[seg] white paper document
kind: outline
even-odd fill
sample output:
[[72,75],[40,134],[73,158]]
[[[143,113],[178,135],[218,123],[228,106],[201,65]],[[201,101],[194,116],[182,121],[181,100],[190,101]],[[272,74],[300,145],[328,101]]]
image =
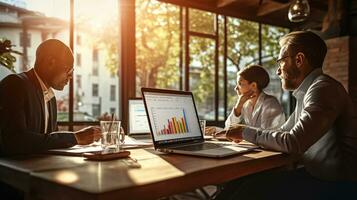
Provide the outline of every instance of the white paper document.
[[[89,145],[76,145],[72,147],[68,148],[58,149],[52,149],[47,152],[50,154],[69,155],[77,156],[81,156],[83,153],[98,152],[102,151],[102,149],[100,141],[99,142],[95,142]],[[145,147],[149,147],[153,145],[152,143],[141,141],[128,136],[125,136],[125,142],[121,146],[122,149],[141,148]]]

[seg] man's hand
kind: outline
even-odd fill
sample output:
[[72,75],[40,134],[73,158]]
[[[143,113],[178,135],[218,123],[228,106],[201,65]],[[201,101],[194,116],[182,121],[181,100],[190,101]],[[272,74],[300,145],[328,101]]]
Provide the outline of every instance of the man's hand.
[[218,132],[213,135],[213,139],[214,138],[218,140],[226,140],[229,138],[226,138],[226,131],[228,130],[223,130],[219,132]]
[[87,127],[76,132],[74,132],[74,134],[78,144],[81,145],[85,145],[93,143],[94,141],[98,141],[101,137],[102,135],[101,130],[99,127],[95,127],[89,126],[91,127]]
[[238,124],[234,125],[235,126],[229,128],[226,133],[226,137],[231,140],[237,143],[241,142],[243,139],[242,133],[244,129],[246,126],[241,124]]
[[224,130],[215,134],[215,138],[220,138],[225,137],[229,140],[233,141],[237,143],[241,142],[243,140],[242,135],[242,133],[245,127],[246,127],[245,125],[237,124],[233,126],[226,130]]

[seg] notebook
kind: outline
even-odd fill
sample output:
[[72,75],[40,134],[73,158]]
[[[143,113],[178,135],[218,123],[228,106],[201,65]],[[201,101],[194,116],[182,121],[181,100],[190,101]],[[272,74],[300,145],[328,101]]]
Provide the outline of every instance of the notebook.
[[198,116],[192,92],[190,92],[149,88],[143,88],[141,89],[148,120],[151,134],[155,150],[165,152],[199,156],[210,157],[223,157],[248,152],[253,150],[256,148],[242,147],[233,144],[221,144],[212,142],[204,141],[204,137],[201,130]]

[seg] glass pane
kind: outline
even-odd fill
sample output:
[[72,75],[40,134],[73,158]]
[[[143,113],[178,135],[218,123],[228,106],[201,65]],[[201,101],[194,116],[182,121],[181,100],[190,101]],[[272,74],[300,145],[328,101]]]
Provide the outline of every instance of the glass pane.
[[[88,127],[88,125],[76,125],[74,126],[73,127],[73,131],[78,131],[84,128]],[[95,126],[99,126],[99,124],[97,125],[92,125]]]
[[215,114],[214,97],[215,93],[214,88],[214,74],[215,64],[214,60],[215,52],[215,41],[211,39],[202,38],[198,37],[190,37],[189,49],[190,53],[190,68],[189,72],[190,82],[190,90],[193,92],[200,119],[215,120]]
[[58,125],[58,131],[69,131],[69,126],[67,125]]
[[253,64],[259,63],[259,27],[257,23],[252,22],[244,20],[233,18],[227,18],[227,79],[228,83],[227,90],[228,105],[227,112],[230,113],[237,100],[237,95],[235,89],[237,76],[237,72],[241,69],[248,65]]
[[119,114],[119,101],[118,54],[118,44],[119,40],[118,23],[118,0],[75,0],[75,12],[74,49],[75,59],[74,82],[74,121],[96,121],[100,116],[109,115],[113,112],[118,116]]
[[189,9],[189,30],[192,31],[202,33],[212,34],[215,35],[216,28],[215,27],[215,19],[216,15],[213,13],[208,12],[195,9]]
[[218,118],[219,121],[225,121],[225,117],[224,108],[225,107],[224,102],[225,93],[224,92],[224,86],[225,82],[224,81],[224,44],[224,17],[220,15],[218,18],[219,22],[219,63],[218,61],[219,69],[219,82],[218,80],[219,88],[219,107],[218,112],[219,117]]
[[140,87],[155,87],[162,88],[179,89],[179,78],[180,73],[179,68],[179,36],[180,32],[179,21],[180,17],[179,7],[174,5],[151,0],[137,0],[136,3],[136,80],[136,92],[137,96],[141,96]]
[[[69,45],[69,1],[57,0],[38,1],[34,0],[25,0],[21,1],[6,1],[2,7],[0,13],[1,13],[0,26],[1,38],[10,40],[13,46],[12,49],[21,52],[23,55],[11,54],[17,59],[11,66],[14,72],[18,73],[27,71],[33,67],[35,62],[36,56],[35,56],[38,45],[45,40],[53,38],[58,39],[68,45]],[[68,119],[68,112],[60,114],[61,111],[68,111],[68,93],[70,87],[66,86],[63,91],[54,91],[57,99],[57,107],[59,112],[58,117],[59,120],[64,120]],[[11,72],[0,66],[0,79],[7,74]],[[16,26],[8,26],[8,24],[16,24]],[[22,8],[17,10],[13,6]],[[26,28],[20,25],[27,24]],[[3,74],[2,70],[7,70]]]
[[262,60],[263,66],[267,69],[270,76],[270,82],[269,86],[264,90],[269,94],[276,96],[282,105],[286,114],[289,114],[290,106],[289,108],[290,103],[290,99],[289,92],[285,92],[282,90],[280,78],[276,74],[277,68],[275,62],[279,54],[280,49],[279,44],[279,40],[281,37],[289,32],[289,30],[285,28],[271,26],[269,25],[262,25]]

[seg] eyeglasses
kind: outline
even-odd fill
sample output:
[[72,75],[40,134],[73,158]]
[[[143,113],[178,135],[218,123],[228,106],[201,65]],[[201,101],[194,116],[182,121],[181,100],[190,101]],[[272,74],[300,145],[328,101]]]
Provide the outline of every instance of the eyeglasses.
[[73,67],[69,69],[66,73],[68,76],[72,74],[74,70],[74,67]]
[[286,56],[285,56],[281,58],[276,60],[276,63],[278,67],[281,67],[284,62],[284,58],[285,59],[291,56],[288,55]]

